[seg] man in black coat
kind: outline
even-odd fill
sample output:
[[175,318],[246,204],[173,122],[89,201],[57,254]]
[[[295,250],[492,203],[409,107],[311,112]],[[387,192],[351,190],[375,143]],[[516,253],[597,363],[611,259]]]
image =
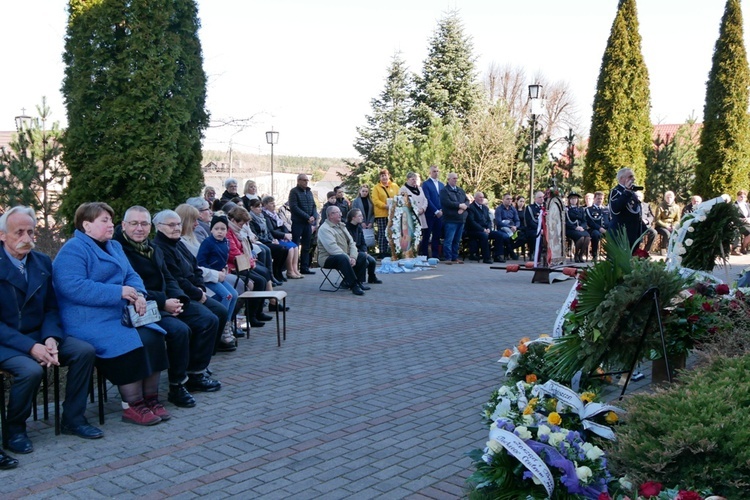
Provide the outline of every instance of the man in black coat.
[[448,263],[462,263],[463,261],[458,260],[458,250],[463,234],[464,225],[466,220],[469,201],[463,189],[457,186],[457,173],[449,173],[447,177],[447,184],[444,189],[440,192],[440,200],[443,213],[444,235],[445,235],[443,253]]
[[[217,347],[228,318],[228,311],[222,304],[206,295],[202,274],[195,258],[190,251],[180,239],[181,227],[181,219],[175,211],[165,210],[155,214],[153,221],[157,227],[157,232],[151,244],[161,250],[169,274],[173,277],[184,294],[205,314],[204,309],[208,309],[209,313],[219,320],[211,325],[216,328],[208,331],[203,340],[207,342],[213,342]],[[209,392],[219,390],[221,383],[210,378],[203,372],[200,376],[189,377],[187,388],[192,391],[198,391]]]
[[116,229],[114,239],[122,244],[123,250],[135,272],[142,278],[147,291],[147,299],[156,301],[163,318],[157,323],[167,332],[166,341],[169,364],[168,374],[169,382],[168,401],[180,407],[192,407],[196,404],[186,385],[198,390],[218,390],[221,386],[220,382],[205,377],[205,371],[210,363],[215,343],[215,336],[218,326],[218,318],[206,308],[200,307],[183,292],[168,270],[161,249],[153,246],[148,240],[151,224],[148,210],[140,206],[132,206],[125,212],[122,224]]
[[635,177],[631,168],[622,168],[617,173],[617,178],[618,185],[610,192],[610,207],[611,219],[610,230],[613,232],[625,228],[629,243],[631,247],[636,243],[646,230],[646,228],[642,220],[641,208],[641,204],[636,195],[636,191],[633,189],[635,185]]
[[474,201],[469,205],[467,221],[467,233],[472,242],[472,255],[478,241],[481,251],[484,264],[489,264],[493,263],[493,259],[490,255],[490,239],[493,243],[494,254],[493,257],[496,262],[506,262],[503,256],[506,242],[510,241],[510,237],[506,232],[494,230],[488,207],[484,204],[485,198],[483,192],[476,192],[474,196]]
[[[33,250],[36,219],[33,209],[19,206],[8,210],[0,219],[0,322],[0,368],[11,373],[13,377],[7,409],[8,448],[17,453],[25,454],[33,451],[33,446],[26,432],[26,421],[31,412],[33,401],[42,379],[44,367],[67,365],[68,369],[65,400],[63,404],[62,432],[89,439],[95,439],[104,436],[101,430],[88,424],[84,414],[86,409],[88,388],[95,361],[95,350],[89,343],[66,335],[62,329],[53,285],[51,259],[47,256]],[[19,462],[0,451],[0,469],[14,468]]]
[[318,214],[314,197],[309,187],[309,180],[307,174],[299,174],[297,178],[297,187],[290,189],[289,200],[289,206],[291,211],[292,227],[292,241],[301,247],[300,252],[300,274],[315,274],[315,272],[310,270],[310,248],[312,232],[318,218]]

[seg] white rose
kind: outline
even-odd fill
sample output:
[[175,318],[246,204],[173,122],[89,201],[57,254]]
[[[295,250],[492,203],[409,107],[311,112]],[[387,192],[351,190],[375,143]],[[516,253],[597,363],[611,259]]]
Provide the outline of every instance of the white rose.
[[522,418],[523,423],[527,426],[533,425],[534,421],[534,417],[531,415],[523,415]]
[[499,442],[493,439],[490,439],[486,444],[487,448],[494,454],[497,454],[503,451],[503,445]]
[[687,246],[691,246],[693,244],[693,240],[689,238],[687,239],[686,239],[684,243],[686,247]]
[[524,426],[518,426],[515,430],[518,437],[523,440],[527,440],[532,438],[532,435],[530,431]]
[[592,477],[593,473],[591,469],[586,466],[576,467],[576,474],[578,478],[580,481],[585,483]]
[[687,231],[692,233],[692,231],[693,233],[695,229],[691,226],[690,225],[687,229]]
[[556,447],[558,444],[565,440],[567,434],[566,433],[558,432],[551,432],[549,435],[549,439],[548,443],[552,446]]
[[604,455],[604,451],[598,447],[590,444],[591,443],[586,443],[583,448],[585,450],[586,456],[589,460],[596,461]]
[[540,425],[538,428],[537,435],[540,436],[550,434],[551,430],[548,426],[544,425]]

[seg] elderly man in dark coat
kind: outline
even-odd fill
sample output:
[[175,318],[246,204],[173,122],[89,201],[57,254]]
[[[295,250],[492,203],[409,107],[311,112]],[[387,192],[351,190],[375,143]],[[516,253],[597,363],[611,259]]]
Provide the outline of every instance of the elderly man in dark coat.
[[622,168],[617,173],[617,177],[618,185],[610,192],[610,210],[611,216],[610,231],[614,233],[624,227],[631,247],[635,244],[647,229],[642,221],[641,204],[635,193],[638,188],[634,188],[635,184],[635,177],[631,168]]
[[[33,250],[36,219],[33,209],[18,206],[11,209],[0,218],[0,331],[0,367],[13,375],[7,412],[8,438],[7,447],[12,451],[23,454],[33,452],[33,446],[27,435],[25,421],[29,417],[34,398],[43,376],[43,367],[68,365],[65,401],[63,405],[62,432],[90,439],[100,438],[103,434],[101,430],[88,424],[84,415],[89,384],[95,360],[95,349],[86,342],[66,335],[62,330],[52,280],[52,268],[50,257]],[[13,460],[0,453],[0,468],[14,467]]]

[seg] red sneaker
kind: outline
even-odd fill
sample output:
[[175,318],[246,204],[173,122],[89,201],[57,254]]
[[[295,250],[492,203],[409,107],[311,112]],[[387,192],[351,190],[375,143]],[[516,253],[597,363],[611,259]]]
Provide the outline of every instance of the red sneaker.
[[147,396],[145,399],[145,405],[150,409],[152,413],[158,417],[163,421],[169,420],[172,417],[162,403],[158,400],[158,395],[154,395],[152,396]]
[[146,405],[144,400],[142,400],[131,404],[130,403],[128,408],[123,410],[122,419],[123,422],[128,422],[145,426],[153,425],[159,423],[162,419],[153,413],[151,409]]

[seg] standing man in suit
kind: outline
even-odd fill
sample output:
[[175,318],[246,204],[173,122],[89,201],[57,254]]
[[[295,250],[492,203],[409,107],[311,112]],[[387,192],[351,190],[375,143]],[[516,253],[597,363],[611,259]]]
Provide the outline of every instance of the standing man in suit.
[[300,274],[314,275],[315,271],[310,270],[310,249],[312,233],[316,227],[318,215],[314,197],[309,186],[309,177],[305,174],[299,174],[297,178],[297,186],[291,189],[289,196],[289,205],[292,215],[292,241],[301,247],[300,254]]
[[[52,265],[49,257],[33,250],[36,220],[34,211],[27,207],[17,206],[6,212],[0,219],[0,323],[0,367],[13,375],[7,412],[9,436],[8,448],[15,453],[25,454],[33,451],[33,446],[26,432],[26,420],[30,415],[33,401],[43,375],[43,367],[65,365],[69,367],[66,388],[66,396],[63,405],[62,432],[89,439],[95,439],[104,436],[101,430],[88,424],[84,414],[86,408],[89,382],[94,367],[95,351],[89,343],[66,335],[62,330],[52,280]],[[0,468],[11,468],[6,456],[0,452]]]
[[[440,195],[441,190],[445,187],[443,183],[438,180],[439,170],[438,166],[432,165],[429,169],[429,178],[421,185],[428,202],[428,207],[425,213],[427,225],[425,233],[420,245],[419,255],[428,255],[434,258],[439,258],[439,247],[443,226],[443,213],[441,208]],[[431,240],[431,255],[428,254],[428,248],[430,245]]]
[[484,264],[493,264],[493,258],[490,253],[490,238],[493,242],[494,256],[495,262],[506,262],[503,256],[506,242],[510,241],[510,235],[503,231],[498,231],[493,229],[493,222],[490,216],[488,207],[484,204],[485,198],[483,192],[476,192],[474,196],[474,201],[469,205],[467,221],[467,233],[473,242],[478,241],[482,254]]
[[530,252],[532,256],[535,254],[535,250],[537,237],[539,217],[541,212],[544,201],[544,193],[541,191],[537,191],[534,196],[534,202],[526,206],[523,215],[526,241],[528,242]]
[[453,264],[464,263],[458,259],[458,249],[462,238],[464,225],[467,218],[467,210],[470,203],[466,194],[463,189],[457,186],[457,173],[449,173],[447,177],[448,185],[440,192],[440,200],[444,215],[445,240],[443,249],[446,260]]

